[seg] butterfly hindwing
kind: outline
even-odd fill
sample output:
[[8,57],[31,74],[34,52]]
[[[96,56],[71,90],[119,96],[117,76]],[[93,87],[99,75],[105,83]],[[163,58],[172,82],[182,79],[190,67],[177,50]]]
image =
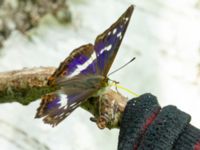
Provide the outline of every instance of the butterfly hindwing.
[[[44,122],[53,125],[51,126],[55,126],[58,124],[70,114],[74,110],[79,106],[80,106],[82,102],[88,98],[94,91],[95,90],[89,89],[91,90],[86,90],[83,92],[76,93],[76,95],[68,95],[56,93],[51,93],[46,95],[42,97],[42,101],[46,101],[46,103],[41,104],[41,105],[38,110],[38,113],[36,114],[36,118],[44,117]],[[71,101],[72,103],[70,104],[69,102]]]
[[84,76],[82,77],[76,76],[69,79],[67,78],[62,78],[57,82],[63,87],[58,91],[53,93],[47,94],[42,97],[42,100],[40,106],[37,111],[36,118],[44,117],[44,122],[52,125],[53,126],[57,125],[59,123],[64,119],[74,110],[84,102],[102,87],[103,79],[105,79],[101,76],[87,75],[89,76]]
[[122,40],[126,31],[128,25],[134,8],[132,4],[121,17],[109,28],[101,34],[97,36],[94,47],[95,51],[96,51],[98,68],[97,69],[99,72],[99,74],[106,76],[112,64],[117,53]]

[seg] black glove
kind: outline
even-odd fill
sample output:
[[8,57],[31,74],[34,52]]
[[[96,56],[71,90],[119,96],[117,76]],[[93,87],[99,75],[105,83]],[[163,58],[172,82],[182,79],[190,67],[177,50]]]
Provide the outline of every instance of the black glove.
[[128,102],[123,115],[122,120],[120,127],[120,130],[118,146],[118,150],[200,150],[200,130],[189,124],[191,117],[187,114],[181,111],[174,106],[167,106],[161,109],[157,101],[156,97],[150,94],[145,94],[137,98],[134,98]]

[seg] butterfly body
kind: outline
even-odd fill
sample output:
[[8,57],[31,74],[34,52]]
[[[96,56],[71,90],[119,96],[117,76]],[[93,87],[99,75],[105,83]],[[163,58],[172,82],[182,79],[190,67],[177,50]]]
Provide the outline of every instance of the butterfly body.
[[64,119],[74,110],[89,98],[94,96],[101,95],[102,90],[108,86],[108,79],[107,75],[117,53],[122,40],[129,22],[131,16],[133,11],[133,6],[131,5],[113,25],[101,34],[97,36],[94,44],[87,44],[80,47],[72,51],[72,53],[62,62],[58,68],[48,80],[48,86],[57,86],[59,90],[52,93],[47,94],[42,97],[42,101],[37,111],[36,118],[44,117],[44,122],[50,124],[54,126],[61,122]]

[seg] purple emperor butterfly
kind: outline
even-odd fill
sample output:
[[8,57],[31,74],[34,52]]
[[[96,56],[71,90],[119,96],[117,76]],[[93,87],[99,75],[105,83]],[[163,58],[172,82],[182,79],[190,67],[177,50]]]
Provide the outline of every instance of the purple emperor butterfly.
[[44,122],[50,124],[54,126],[60,123],[64,119],[74,110],[89,98],[93,96],[97,95],[98,91],[108,85],[108,79],[107,75],[117,53],[125,33],[131,17],[134,7],[132,4],[114,24],[101,34],[97,36],[94,44],[87,44],[80,47],[76,49],[62,62],[58,68],[48,80],[48,84],[51,86],[56,86],[60,87],[60,90],[55,92],[44,95],[41,102],[40,106],[37,110],[36,118],[44,117]]

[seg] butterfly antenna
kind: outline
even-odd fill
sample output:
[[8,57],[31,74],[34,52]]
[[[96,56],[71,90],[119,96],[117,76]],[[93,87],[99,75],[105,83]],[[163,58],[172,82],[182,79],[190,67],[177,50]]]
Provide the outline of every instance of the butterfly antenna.
[[134,96],[139,97],[137,96],[141,96],[140,95],[127,88],[124,87],[118,84],[117,86],[116,84],[116,87],[122,89],[127,92],[133,95]]
[[[119,85],[119,82],[114,81],[110,80],[113,82],[108,85],[112,86],[116,86],[115,87],[123,90],[132,95],[136,97],[140,96],[140,95],[129,89],[124,87],[121,85]],[[117,91],[118,91],[118,90],[117,89]]]
[[135,57],[132,58],[132,59],[119,68],[108,74],[108,76],[109,76],[114,73],[120,70],[126,66],[134,60],[135,60]]

